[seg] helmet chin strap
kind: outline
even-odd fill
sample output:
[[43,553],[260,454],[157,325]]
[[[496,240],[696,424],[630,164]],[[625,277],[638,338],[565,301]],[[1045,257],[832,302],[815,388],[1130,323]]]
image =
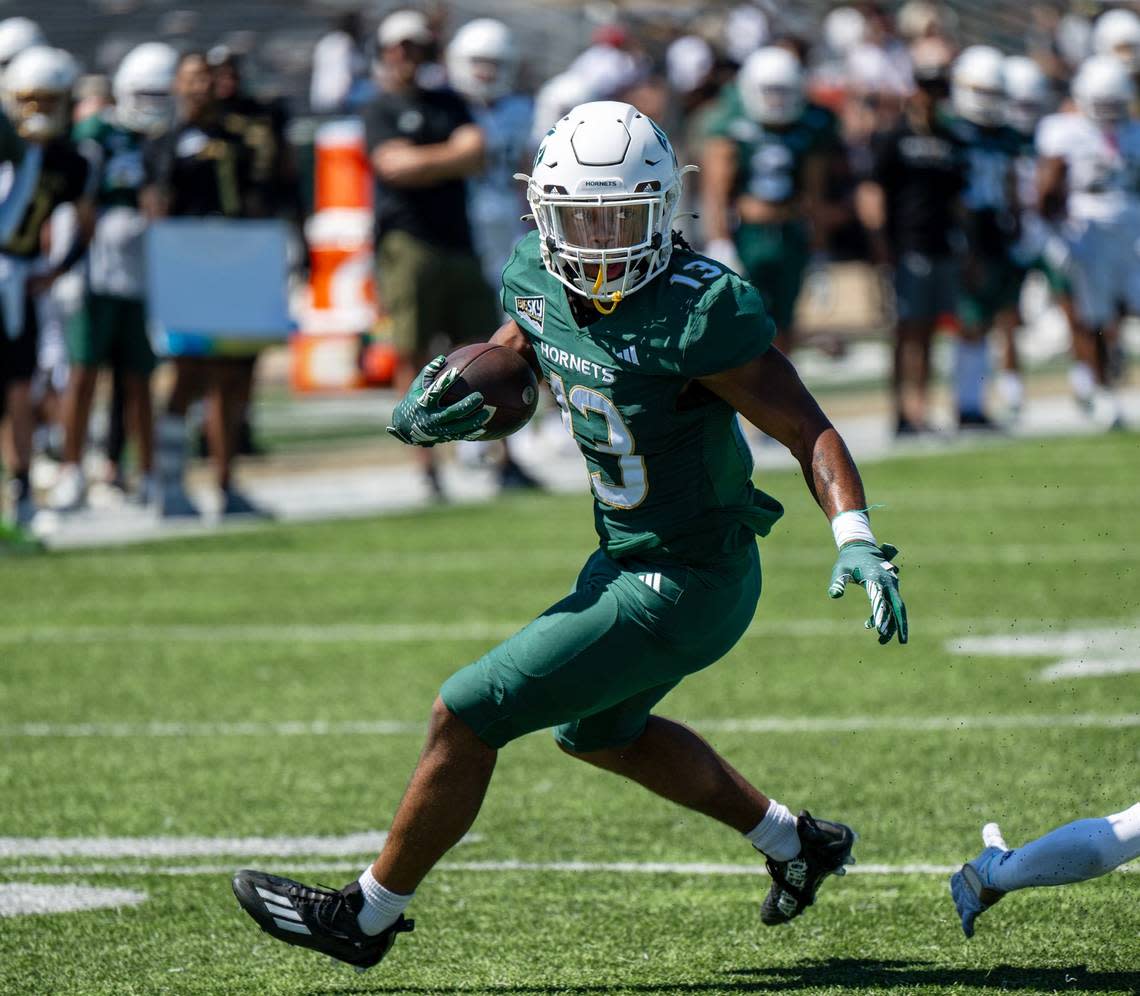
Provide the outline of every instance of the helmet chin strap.
[[[619,290],[611,294],[611,303],[608,309],[604,308],[597,298],[590,298],[596,310],[603,315],[608,315],[612,314],[622,299],[623,295]],[[598,274],[594,285],[592,289],[595,294],[599,292],[602,284],[605,270],[605,263],[598,263]]]

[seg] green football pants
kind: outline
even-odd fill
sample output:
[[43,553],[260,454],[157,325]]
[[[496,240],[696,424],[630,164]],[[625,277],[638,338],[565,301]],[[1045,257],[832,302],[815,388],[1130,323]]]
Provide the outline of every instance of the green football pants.
[[626,745],[641,736],[652,708],[685,676],[709,666],[729,651],[750,624],[761,590],[761,574],[757,547],[752,544],[714,567],[691,567],[630,559],[615,561],[599,550],[585,563],[573,591],[512,637],[451,677],[440,690],[444,704],[491,747],[498,748],[529,732],[552,727],[560,744],[579,753]]

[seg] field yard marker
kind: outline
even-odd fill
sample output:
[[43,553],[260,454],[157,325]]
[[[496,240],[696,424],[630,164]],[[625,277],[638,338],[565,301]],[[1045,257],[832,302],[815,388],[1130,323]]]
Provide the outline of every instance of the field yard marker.
[[[6,859],[30,857],[131,858],[238,857],[275,857],[373,855],[386,839],[387,831],[374,830],[338,836],[248,837],[161,836],[154,837],[0,837],[0,858]],[[483,839],[477,834],[468,834],[459,843],[473,843]]]
[[[502,873],[507,872],[577,874],[597,873],[614,874],[657,874],[709,876],[765,876],[767,871],[761,861],[746,863],[674,862],[615,862],[567,861],[532,862],[517,860],[489,860],[466,862],[441,862],[437,869],[442,872],[475,873]],[[237,869],[236,864],[196,864],[182,865],[97,863],[81,865],[19,865],[10,870],[0,869],[0,874],[53,876],[58,875],[169,876],[230,875]],[[961,865],[912,862],[896,864],[875,863],[857,864],[848,867],[848,874],[878,876],[905,876],[946,875],[958,870]],[[287,862],[279,867],[280,872],[292,874],[314,874],[359,871],[360,861],[345,860],[318,862]],[[1125,873],[1140,873],[1140,862],[1133,862],[1116,870]]]
[[[881,731],[936,732],[972,729],[1032,729],[1061,727],[1072,728],[1107,729],[1140,727],[1140,713],[1107,714],[1095,713],[896,716],[766,717],[685,719],[699,731],[727,733],[849,733]],[[425,723],[387,720],[316,721],[167,722],[48,723],[40,722],[0,725],[0,738],[185,738],[239,736],[421,736],[427,728]]]
[[15,882],[0,884],[0,917],[8,917],[30,914],[60,913],[138,905],[146,900],[148,894],[136,890],[116,889],[73,884],[48,885]]
[[1040,681],[1056,681],[1069,678],[1104,677],[1140,672],[1140,625],[1125,626],[1075,627],[1055,632],[1008,633],[988,636],[977,635],[949,641],[945,648],[952,653],[975,656],[1028,657],[1054,657],[1060,659],[1040,670],[1037,675]]

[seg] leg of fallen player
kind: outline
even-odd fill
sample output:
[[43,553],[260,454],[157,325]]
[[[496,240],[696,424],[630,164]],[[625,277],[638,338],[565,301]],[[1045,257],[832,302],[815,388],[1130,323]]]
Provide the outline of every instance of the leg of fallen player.
[[463,837],[477,816],[496,763],[497,751],[483,743],[465,722],[457,719],[438,697],[434,703],[427,742],[394,819],[383,849],[371,868],[374,879],[395,894],[410,895],[440,858]]
[[650,716],[644,734],[626,746],[577,754],[564,746],[566,753],[597,767],[620,775],[677,804],[701,813],[746,834],[762,821],[769,808],[769,799],[751,784],[694,731],[680,723],[657,716]]

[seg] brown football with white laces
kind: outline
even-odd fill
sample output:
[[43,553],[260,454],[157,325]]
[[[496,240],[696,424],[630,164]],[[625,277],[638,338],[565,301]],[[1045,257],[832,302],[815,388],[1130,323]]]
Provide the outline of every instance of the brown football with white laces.
[[538,403],[538,383],[534,372],[527,360],[517,351],[506,346],[485,342],[461,347],[448,355],[446,364],[436,376],[444,376],[453,368],[459,372],[440,400],[440,408],[454,404],[476,391],[482,394],[485,408],[493,413],[486,425],[481,440],[500,439],[513,433],[524,426],[534,414]]

